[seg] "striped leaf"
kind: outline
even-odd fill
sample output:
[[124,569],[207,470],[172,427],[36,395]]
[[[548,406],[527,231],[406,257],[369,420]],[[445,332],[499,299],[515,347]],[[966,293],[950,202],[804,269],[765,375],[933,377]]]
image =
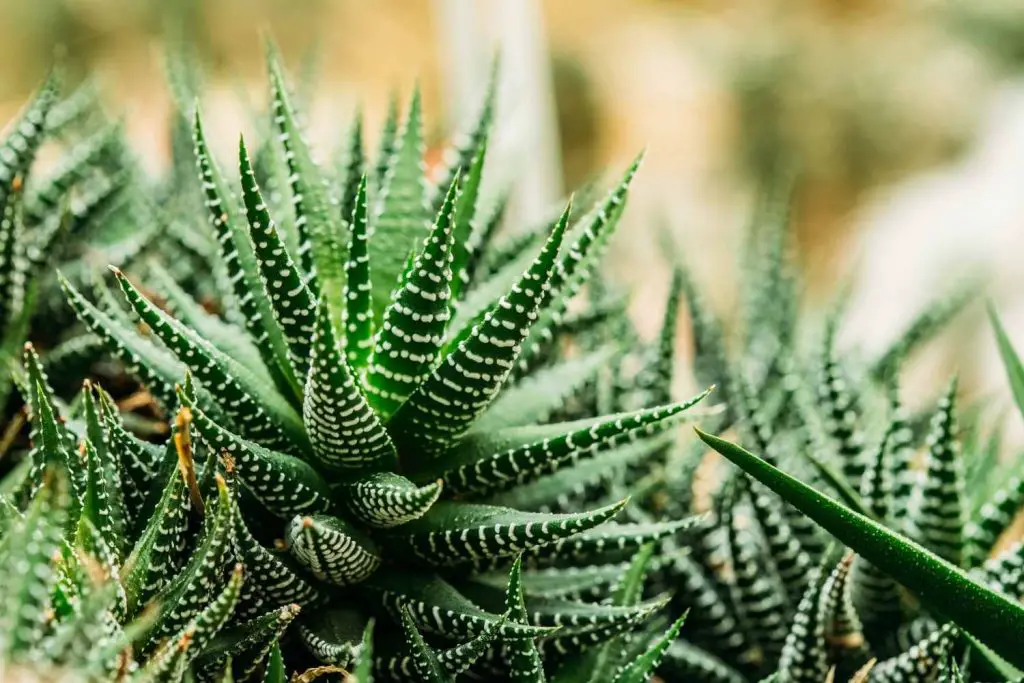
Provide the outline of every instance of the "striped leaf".
[[322,299],[317,312],[314,334],[310,344],[311,355],[303,405],[303,419],[317,459],[329,468],[347,473],[353,473],[394,469],[397,461],[395,449],[390,436],[370,406],[358,385],[337,341],[326,304]]
[[343,487],[345,506],[362,523],[375,528],[390,528],[399,526],[422,516],[438,499],[442,490],[442,482],[438,481],[421,487],[402,476],[391,472],[378,472],[359,479]]
[[[417,387],[433,370],[439,358],[446,326],[450,316],[451,252],[453,215],[457,182],[450,187],[445,202],[430,233],[403,282],[384,312],[381,326],[376,335],[372,357],[366,378],[367,395],[372,406],[384,417],[390,416],[413,393]],[[374,260],[375,273],[379,261]]]
[[468,337],[449,353],[429,377],[425,379],[389,421],[389,430],[395,437],[400,449],[415,447],[415,451],[429,458],[438,458],[467,431],[472,423],[495,397],[511,371],[523,341],[537,317],[568,221],[570,210],[568,206],[544,247],[531,266],[513,287],[473,328]]
[[[373,238],[370,243],[370,255],[373,266],[372,287],[374,318],[378,322],[383,320],[384,312],[392,303],[392,293],[399,284],[399,277],[409,256],[430,231],[430,212],[428,208],[424,178],[422,116],[420,94],[418,88],[413,95],[403,127],[397,134],[393,149],[382,147],[382,158],[387,155],[386,170],[379,182],[374,214],[371,221]],[[444,216],[451,212],[451,201],[446,197],[437,213]],[[448,196],[458,183],[454,177],[448,188]],[[388,143],[390,136],[384,135],[382,145]]]
[[960,570],[913,542],[870,519],[848,509],[783,472],[767,464],[756,456],[728,442],[697,430],[701,439],[820,524],[840,541],[917,594],[924,603],[937,608],[966,631],[985,642],[995,652],[1016,666],[1024,665],[1024,653],[1020,652],[1015,634],[1024,628],[1024,608],[969,578]]
[[625,501],[590,511],[572,514],[555,514],[527,513],[499,507],[450,501],[438,501],[425,515],[404,525],[389,535],[387,542],[401,552],[407,552],[421,562],[433,566],[449,566],[465,563],[479,558],[510,557],[524,550],[559,540],[595,527],[609,520],[625,505]]
[[[473,450],[447,458],[444,462],[456,465],[440,475],[450,493],[482,495],[493,494],[511,489],[605,452],[656,437],[677,424],[681,415],[688,409],[702,400],[710,392],[705,392],[690,400],[677,404],[585,421],[583,425],[572,430],[572,422],[559,429],[555,425],[546,430],[548,434],[537,440],[477,457]],[[459,462],[460,456],[466,462]]]
[[965,494],[955,409],[957,382],[954,378],[941,400],[931,423],[922,486],[915,489],[910,502],[908,528],[917,541],[954,565],[961,566],[964,548]]
[[351,524],[337,517],[322,514],[310,516],[296,516],[286,530],[286,540],[290,553],[319,579],[343,586],[362,583],[381,565],[381,554],[371,538]]
[[282,331],[277,324],[269,298],[265,294],[253,246],[237,199],[233,196],[208,148],[198,108],[194,120],[194,140],[196,161],[208,211],[219,249],[244,325],[281,391],[297,397],[301,396],[301,383],[294,373],[288,360],[288,345]]
[[288,356],[294,376],[300,381],[306,376],[309,367],[310,341],[314,326],[316,302],[299,269],[289,254],[260,192],[244,141],[239,139],[239,168],[250,239],[264,290],[269,298],[272,311],[288,347]]
[[357,372],[362,372],[368,366],[372,352],[374,328],[371,269],[368,244],[367,199],[367,181],[364,175],[360,180],[354,199],[350,225],[350,238],[344,291],[345,313],[345,352],[349,366]]
[[297,114],[291,102],[276,51],[272,47],[268,51],[268,69],[270,74],[273,117],[279,140],[282,144],[287,167],[295,217],[295,226],[299,236],[298,262],[309,278],[309,284],[315,296],[322,290],[328,297],[332,320],[337,325],[341,324],[342,304],[332,293],[340,293],[343,289],[348,238],[344,222],[332,218],[327,185],[322,172],[314,161],[297,120]]
[[190,409],[190,414],[201,437],[221,458],[226,460],[226,468],[237,477],[241,484],[270,511],[284,518],[289,518],[293,515],[326,511],[330,505],[330,494],[328,486],[311,466],[299,458],[272,450],[241,437],[221,427],[183,393],[179,393],[182,403]]
[[236,361],[214,347],[196,333],[158,308],[138,291],[118,269],[112,269],[126,299],[141,319],[182,362],[188,366],[199,382],[210,390],[222,410],[251,438],[282,448],[296,447],[306,451],[307,442],[300,418],[281,396],[272,389],[268,390],[260,381]]

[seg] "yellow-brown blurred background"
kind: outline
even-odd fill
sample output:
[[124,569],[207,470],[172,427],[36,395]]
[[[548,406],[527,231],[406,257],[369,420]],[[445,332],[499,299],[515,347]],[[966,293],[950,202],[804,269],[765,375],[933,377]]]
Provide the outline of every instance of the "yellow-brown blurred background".
[[[379,120],[393,91],[406,92],[416,80],[423,90],[430,140],[439,144],[470,106],[465,97],[485,74],[489,53],[504,43],[505,68],[530,80],[513,109],[526,121],[516,160],[535,182],[524,197],[553,199],[606,168],[621,168],[641,147],[649,150],[612,258],[611,269],[635,290],[633,309],[642,328],[649,330],[660,315],[667,277],[654,234],[668,224],[717,303],[728,305],[733,295],[737,246],[755,189],[783,161],[802,169],[795,219],[812,302],[822,303],[844,281],[854,282],[849,340],[880,345],[917,306],[964,270],[980,267],[992,276],[991,293],[1005,308],[1013,336],[1024,341],[1024,279],[1014,257],[1024,251],[1024,103],[1024,4],[1010,0],[715,0],[205,0],[0,0],[0,113],[7,116],[25,99],[60,44],[73,70],[99,72],[112,111],[121,113],[148,166],[157,170],[167,157],[167,97],[159,38],[169,32],[185,36],[206,61],[208,96],[204,102],[222,150],[229,150],[239,130],[249,130],[238,92],[258,101],[264,94],[260,29],[270,29],[294,73],[312,67],[320,70],[309,113],[312,136],[327,143],[337,140],[358,104],[371,122]],[[982,390],[1002,386],[986,329],[970,317],[921,375],[927,381],[938,363],[963,367]]]

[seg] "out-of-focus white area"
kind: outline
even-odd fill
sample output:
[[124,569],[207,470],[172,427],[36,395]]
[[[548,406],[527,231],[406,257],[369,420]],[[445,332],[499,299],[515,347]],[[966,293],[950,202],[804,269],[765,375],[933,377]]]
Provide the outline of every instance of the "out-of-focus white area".
[[[976,138],[962,160],[921,174],[878,193],[856,220],[850,256],[857,261],[855,294],[844,329],[847,342],[860,344],[867,351],[880,351],[928,301],[955,285],[958,279],[980,272],[988,284],[985,290],[1019,349],[1024,347],[1024,128],[1024,81],[1008,82],[988,103]],[[1006,378],[988,323],[975,310],[956,326],[955,333],[930,354],[911,384],[918,393],[936,391],[950,371],[970,372],[979,393],[1008,397]],[[1020,436],[1019,421],[1014,415],[1008,424],[1017,424]]]

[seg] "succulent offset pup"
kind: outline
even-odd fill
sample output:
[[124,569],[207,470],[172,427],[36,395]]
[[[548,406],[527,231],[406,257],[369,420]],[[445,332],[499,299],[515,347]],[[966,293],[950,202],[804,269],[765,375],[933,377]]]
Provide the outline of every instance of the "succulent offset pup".
[[[163,299],[160,306],[118,268],[113,274],[142,331],[108,298],[95,305],[66,278],[61,283],[79,318],[172,415],[170,440],[158,448],[131,435],[107,392],[90,385],[66,408],[60,407],[31,348],[19,377],[31,414],[33,449],[23,468],[4,484],[14,503],[7,540],[32,536],[36,518],[16,512],[25,505],[53,523],[47,547],[66,548],[65,556],[26,584],[30,604],[56,626],[88,630],[82,608],[109,627],[111,655],[88,670],[115,680],[121,669],[142,680],[178,680],[186,674],[217,681],[226,669],[243,681],[280,669],[274,643],[294,619],[297,626],[283,643],[289,668],[314,664],[375,670],[376,680],[449,680],[457,674],[538,682],[562,665],[561,680],[644,680],[679,631],[681,619],[637,640],[625,639],[667,603],[642,591],[655,548],[695,524],[690,516],[662,523],[612,523],[627,501],[616,496],[572,512],[551,512],[595,476],[590,468],[641,464],[661,453],[688,409],[704,397],[604,416],[553,420],[565,400],[609,359],[607,351],[559,360],[551,355],[551,341],[565,323],[568,301],[582,289],[619,220],[639,158],[614,188],[576,220],[568,207],[509,260],[484,260],[496,222],[478,200],[492,106],[489,94],[479,118],[435,187],[423,179],[420,100],[414,95],[402,128],[389,122],[376,168],[363,161],[360,128],[351,135],[352,157],[335,187],[326,185],[300,133],[280,69],[272,54],[270,71],[278,149],[292,200],[277,223],[244,141],[239,148],[240,203],[210,154],[198,110],[195,117],[195,156],[220,257],[210,270],[227,285],[224,317],[208,314],[157,266],[146,267]],[[25,641],[10,649],[13,661],[30,660],[56,636],[25,622]],[[46,596],[70,573],[75,607],[64,612]],[[4,551],[12,577],[22,561],[10,542]],[[92,585],[79,575],[96,564],[105,578]],[[54,664],[67,664],[82,654],[64,649]],[[58,535],[64,518],[79,532]],[[630,654],[626,647],[641,641],[652,646]],[[608,600],[575,601],[581,594]]]

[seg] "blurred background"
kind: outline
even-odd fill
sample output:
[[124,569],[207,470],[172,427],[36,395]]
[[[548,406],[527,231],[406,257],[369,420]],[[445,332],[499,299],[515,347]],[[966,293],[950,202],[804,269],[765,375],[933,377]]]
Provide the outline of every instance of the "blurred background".
[[[1024,342],[1024,123],[1024,4],[1013,0],[587,0],[375,0],[0,0],[0,115],[13,116],[60,49],[72,71],[97,73],[111,111],[121,114],[147,166],[158,172],[169,156],[167,94],[161,45],[168,36],[189,43],[204,62],[207,116],[218,148],[226,157],[251,120],[246,103],[266,99],[260,31],[270,30],[293,73],[307,73],[310,136],[328,146],[338,140],[358,106],[370,121],[380,121],[393,93],[422,87],[433,154],[477,103],[493,53],[500,51],[503,69],[498,155],[515,176],[515,214],[525,226],[573,188],[608,170],[615,174],[643,147],[648,153],[608,267],[633,293],[632,310],[642,331],[652,332],[660,320],[669,278],[657,236],[666,227],[722,310],[733,302],[740,240],[757,189],[784,166],[800,169],[793,216],[810,307],[828,307],[840,291],[850,293],[843,343],[880,350],[924,303],[970,273],[981,272],[1014,340]],[[915,368],[911,392],[930,397],[956,366],[971,393],[1008,395],[987,322],[976,305]]]

